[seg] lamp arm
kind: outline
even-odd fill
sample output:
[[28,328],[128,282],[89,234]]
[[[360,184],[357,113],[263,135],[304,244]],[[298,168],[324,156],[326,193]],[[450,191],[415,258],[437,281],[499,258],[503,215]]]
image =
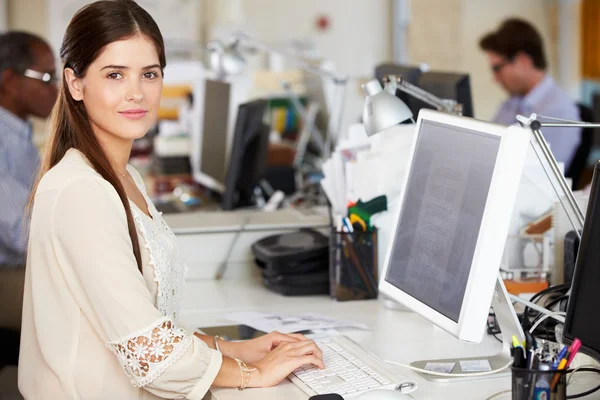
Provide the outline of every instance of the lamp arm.
[[[458,115],[462,115],[462,105],[451,99],[442,99],[406,81],[401,76],[393,75],[389,75],[384,78],[384,82],[389,85],[389,84],[393,85],[392,89],[396,88],[434,107],[439,111],[447,112]],[[388,89],[387,84],[385,89]]]
[[532,132],[532,137],[538,146],[532,146],[534,151],[540,162],[562,206],[571,225],[577,236],[581,239],[581,233],[584,223],[584,215],[558,165],[556,160],[549,147],[542,133],[541,128],[552,126],[575,127],[579,124],[568,123],[564,124],[551,124],[541,123],[538,119],[538,115],[532,113],[529,118],[518,114],[516,118],[522,127],[528,127]]

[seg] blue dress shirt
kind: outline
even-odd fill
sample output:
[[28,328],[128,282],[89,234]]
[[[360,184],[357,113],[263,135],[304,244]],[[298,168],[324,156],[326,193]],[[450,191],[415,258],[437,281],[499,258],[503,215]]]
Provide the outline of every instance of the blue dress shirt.
[[[503,103],[494,121],[503,124],[510,125],[516,122],[516,115],[520,114],[528,117],[533,113],[545,116],[570,120],[579,121],[580,117],[578,109],[573,100],[560,88],[556,84],[550,76],[546,75],[542,81],[524,97],[513,96]],[[551,149],[557,161],[565,164],[567,170],[581,141],[581,128],[542,128],[542,132]]]
[[0,265],[25,265],[25,260],[27,236],[25,225],[25,211],[39,164],[39,153],[32,141],[32,132],[31,125],[0,107]]

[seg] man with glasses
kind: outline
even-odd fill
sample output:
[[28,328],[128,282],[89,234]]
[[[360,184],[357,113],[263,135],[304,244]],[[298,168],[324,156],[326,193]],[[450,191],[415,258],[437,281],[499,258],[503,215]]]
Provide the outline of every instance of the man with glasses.
[[53,52],[48,44],[41,38],[31,34],[22,32],[7,32],[0,35],[0,303],[2,307],[0,314],[0,340],[3,344],[3,349],[0,353],[0,365],[16,363],[18,355],[18,338],[20,329],[27,236],[25,218],[26,208],[40,160],[38,151],[33,142],[30,117],[46,118],[50,114],[57,97],[56,70]]
[[[503,124],[512,124],[517,122],[516,115],[520,114],[528,117],[531,113],[570,120],[580,120],[578,108],[574,102],[554,81],[546,72],[547,64],[542,37],[538,31],[528,22],[518,19],[507,19],[497,30],[486,35],[479,42],[480,48],[486,53],[495,79],[510,96],[502,105],[494,121]],[[581,141],[581,130],[572,128],[544,128],[543,133],[556,159],[568,168]]]

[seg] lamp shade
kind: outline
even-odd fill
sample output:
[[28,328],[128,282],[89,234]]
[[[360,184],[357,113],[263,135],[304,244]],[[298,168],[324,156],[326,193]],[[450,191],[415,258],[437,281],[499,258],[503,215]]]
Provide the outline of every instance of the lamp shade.
[[212,70],[224,76],[234,76],[240,74],[246,67],[246,61],[240,51],[236,42],[229,45],[225,46],[217,42],[213,42],[209,46],[211,53],[210,61]]
[[363,124],[368,135],[371,136],[392,126],[399,124],[412,118],[413,114],[406,104],[397,97],[384,90],[377,79],[374,79],[361,86],[366,97],[363,113]]

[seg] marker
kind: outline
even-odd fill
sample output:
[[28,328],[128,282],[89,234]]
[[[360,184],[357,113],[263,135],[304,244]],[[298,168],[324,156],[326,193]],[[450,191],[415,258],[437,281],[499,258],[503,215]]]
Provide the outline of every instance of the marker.
[[516,335],[513,335],[512,338],[513,348],[517,348],[522,347],[521,344],[518,339]]
[[579,350],[582,344],[580,340],[576,338],[573,342],[571,348],[566,365],[567,369],[575,357],[575,356]]

